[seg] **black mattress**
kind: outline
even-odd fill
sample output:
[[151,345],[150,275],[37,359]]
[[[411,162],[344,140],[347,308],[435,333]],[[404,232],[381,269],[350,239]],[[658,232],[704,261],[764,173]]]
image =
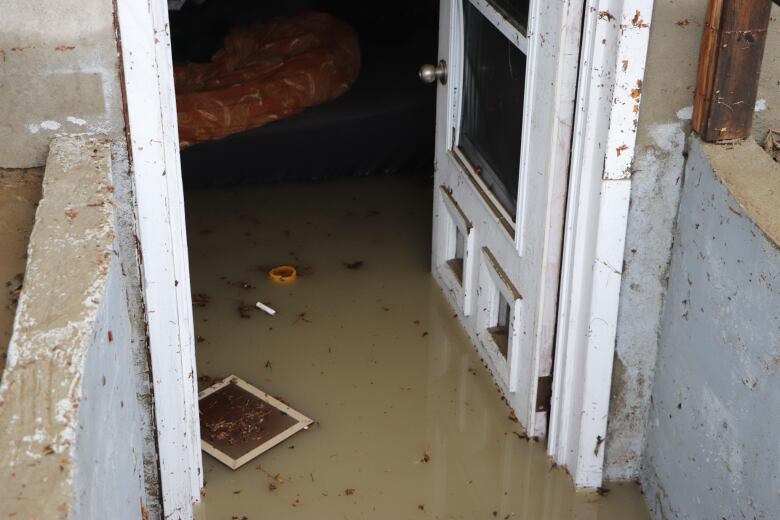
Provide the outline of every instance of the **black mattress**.
[[434,61],[435,56],[421,46],[409,45],[399,49],[385,46],[362,48],[363,62],[359,78],[346,94],[325,104],[310,108],[292,117],[216,141],[203,143],[184,149],[181,154],[184,188],[210,187],[273,181],[296,181],[366,175],[416,169],[429,172],[433,165],[436,87],[422,84],[417,78],[417,70],[422,63]]

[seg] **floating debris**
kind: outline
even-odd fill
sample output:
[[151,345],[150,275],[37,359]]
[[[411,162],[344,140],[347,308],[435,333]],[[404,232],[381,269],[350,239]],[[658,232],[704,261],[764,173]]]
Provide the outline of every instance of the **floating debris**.
[[194,306],[203,307],[210,303],[210,295],[203,293],[197,293],[192,295],[192,303]]
[[255,307],[263,311],[272,316],[276,315],[276,310],[261,302],[256,302]]
[[[309,427],[314,422],[279,400],[272,397],[235,376],[232,375],[201,392],[199,396],[202,449],[232,469],[236,469],[300,431]],[[277,484],[284,484],[284,479],[278,475],[274,478]]]
[[269,276],[271,280],[277,283],[281,284],[285,284],[292,283],[297,277],[297,270],[293,267],[288,265],[284,265],[273,268],[269,272]]
[[210,376],[203,374],[197,378],[197,381],[202,384],[206,386],[210,386],[216,382],[220,381],[222,379],[218,378],[214,378]]
[[297,324],[300,320],[307,323],[311,323],[311,320],[308,319],[306,310],[303,312],[299,313],[296,319],[292,324],[293,325]]
[[248,290],[253,289],[257,288],[256,287],[247,282],[239,280],[235,280],[237,281],[228,281],[227,283],[232,286],[235,286],[239,288]]
[[250,319],[251,317],[250,311],[256,308],[254,305],[250,305],[243,302],[239,302],[237,310],[241,319]]

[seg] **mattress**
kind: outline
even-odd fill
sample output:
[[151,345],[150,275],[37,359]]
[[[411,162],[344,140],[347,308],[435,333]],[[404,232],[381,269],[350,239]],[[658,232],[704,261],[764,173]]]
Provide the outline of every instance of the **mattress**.
[[358,176],[406,170],[430,171],[433,165],[436,87],[420,83],[416,75],[420,64],[434,59],[418,46],[409,45],[403,48],[381,47],[363,47],[362,52],[362,66],[358,79],[349,91],[332,101],[312,107],[288,118],[213,141],[200,143],[182,150],[181,156],[184,185],[188,188],[223,186],[274,181],[293,181]]
[[180,142],[182,148],[201,142],[218,139],[288,117],[310,107],[334,99],[348,91],[356,79],[360,68],[360,48],[357,34],[350,25],[326,13],[306,12],[293,17],[277,18],[234,28],[225,39],[224,45],[208,63],[191,63],[174,67]]

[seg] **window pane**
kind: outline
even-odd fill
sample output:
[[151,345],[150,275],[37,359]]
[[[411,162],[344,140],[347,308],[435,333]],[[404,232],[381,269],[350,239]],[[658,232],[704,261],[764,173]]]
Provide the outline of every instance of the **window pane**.
[[489,0],[499,11],[503,11],[510,18],[514,21],[523,34],[527,34],[527,27],[530,5],[530,0]]
[[464,71],[462,99],[462,116],[459,146],[474,167],[499,200],[512,215],[515,211],[519,174],[526,61],[526,56],[483,16],[469,1],[464,3]]

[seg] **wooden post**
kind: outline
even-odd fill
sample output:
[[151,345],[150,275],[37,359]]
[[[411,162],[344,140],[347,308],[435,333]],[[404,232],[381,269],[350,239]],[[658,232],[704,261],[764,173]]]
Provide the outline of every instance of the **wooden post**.
[[694,105],[693,128],[705,141],[716,142],[745,139],[751,132],[761,66],[766,40],[772,0],[710,0],[702,41]]

